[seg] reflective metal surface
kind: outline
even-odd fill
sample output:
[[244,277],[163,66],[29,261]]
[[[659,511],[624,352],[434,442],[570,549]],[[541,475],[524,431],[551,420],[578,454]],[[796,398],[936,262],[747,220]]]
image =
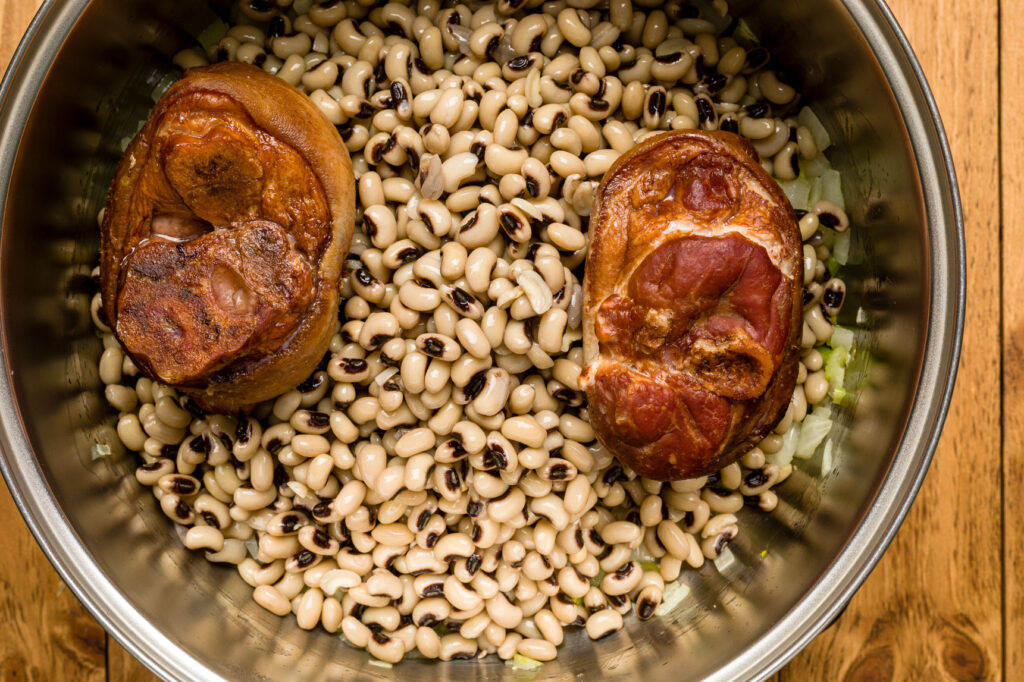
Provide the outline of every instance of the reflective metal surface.
[[[418,680],[516,677],[500,660],[439,664],[408,660],[391,671],[368,665],[367,656],[321,631],[309,633],[260,609],[233,569],[214,566],[183,549],[169,522],[134,480],[132,457],[116,448],[112,456],[93,460],[92,444],[117,440],[95,367],[101,346],[90,330],[90,271],[96,261],[96,215],[126,136],[132,135],[151,104],[150,93],[169,65],[169,57],[212,19],[204,3],[180,0],[51,0],[43,4],[0,89],[0,322],[3,346],[0,399],[3,474],[35,536],[66,581],[97,618],[134,654],[166,679],[317,680],[360,678]],[[867,318],[856,378],[865,384],[835,437],[837,468],[822,478],[818,459],[801,468],[781,489],[779,509],[771,515],[747,515],[730,564],[684,575],[693,592],[668,618],[629,623],[624,631],[595,644],[574,632],[556,662],[544,666],[535,679],[750,679],[768,676],[799,650],[838,613],[885,549],[918,489],[941,428],[953,383],[962,327],[965,282],[962,227],[952,167],[935,107],[912,54],[887,9],[874,0],[796,0],[784,2],[750,2],[750,22],[780,59],[799,77],[836,142],[831,160],[841,169],[860,256],[848,274],[847,324],[860,306]]]

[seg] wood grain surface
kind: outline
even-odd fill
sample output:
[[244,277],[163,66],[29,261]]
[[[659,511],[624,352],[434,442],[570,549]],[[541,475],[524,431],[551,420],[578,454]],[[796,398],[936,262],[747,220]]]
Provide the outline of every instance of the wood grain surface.
[[[1019,522],[1024,514],[1024,500],[1021,495],[1024,478],[1024,368],[1020,360],[1024,351],[1024,299],[1017,294],[1024,268],[1024,249],[1003,247],[1002,252],[1002,317],[1001,340],[1003,348],[1002,404],[1003,428],[1002,468],[1003,478],[1003,596],[1004,670],[1006,679],[1024,679],[1024,572],[1024,530]],[[1011,0],[1003,1],[1000,25],[1000,54],[1001,121],[1011,122],[1024,103],[1024,98],[1019,85],[1024,74],[1024,46],[1019,39],[1024,26],[1024,10]],[[1024,208],[1024,157],[1019,134],[1005,123],[1001,137],[1002,201],[1000,242],[1005,245],[1024,245],[1024,226],[1015,219]],[[988,232],[988,238],[994,239],[997,230]]]
[[[1024,4],[1016,0],[890,0],[890,5],[914,47],[931,84],[948,132],[959,176],[967,233],[968,283],[967,324],[956,392],[939,449],[921,492],[893,544],[837,623],[802,652],[776,677],[783,682],[811,680],[1024,680],[1024,594],[1019,568],[1024,562],[1024,365],[1024,298],[1017,293],[1024,267],[1024,224],[1013,220],[1024,213],[1024,160],[1016,132],[1000,125],[1024,111],[1024,42]],[[0,682],[66,680],[136,682],[156,679],[102,631],[64,587],[32,539],[0,479],[0,623]],[[4,67],[41,0],[0,0],[0,68]]]

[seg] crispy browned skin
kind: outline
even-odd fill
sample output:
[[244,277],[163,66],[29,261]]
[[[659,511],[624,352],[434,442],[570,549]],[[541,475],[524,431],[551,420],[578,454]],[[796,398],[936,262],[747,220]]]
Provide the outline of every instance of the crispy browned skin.
[[235,62],[191,70],[162,97],[141,131],[128,146],[110,190],[101,237],[101,288],[104,311],[114,331],[139,368],[149,376],[183,390],[208,409],[237,412],[295,386],[309,375],[326,352],[335,325],[342,265],[354,229],[354,181],[349,155],[335,128],[300,91],[258,68]]
[[621,157],[603,178],[590,222],[591,245],[584,284],[584,367],[580,383],[588,395],[590,420],[601,443],[639,474],[663,481],[708,475],[737,459],[779,422],[788,407],[797,377],[803,275],[801,241],[793,210],[778,185],[758,164],[755,152],[744,139],[730,133],[670,132],[648,140]]

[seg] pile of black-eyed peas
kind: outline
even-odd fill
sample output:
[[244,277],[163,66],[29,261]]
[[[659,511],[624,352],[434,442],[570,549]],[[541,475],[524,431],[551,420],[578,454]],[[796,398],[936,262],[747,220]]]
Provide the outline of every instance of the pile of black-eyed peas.
[[553,660],[568,627],[580,626],[594,640],[616,632],[630,613],[650,619],[680,572],[719,558],[739,531],[736,513],[745,505],[771,512],[779,501],[772,488],[790,475],[793,465],[773,463],[793,425],[830,399],[822,352],[846,289],[825,267],[831,254],[818,229],[846,230],[850,222],[839,205],[823,200],[801,215],[807,288],[802,367],[790,410],[776,432],[716,476],[667,484],[637,477],[595,441],[578,381],[581,365],[582,266],[587,252],[587,219],[600,178],[620,154],[655,132],[695,128],[730,130],[750,138],[771,174],[792,181],[818,152],[812,132],[797,123],[798,92],[774,71],[766,50],[718,32],[730,23],[725,2],[505,1],[467,5],[420,0],[419,4],[241,0],[225,33],[174,57],[180,69],[228,59],[254,64],[303,89],[340,132],[351,154],[358,184],[358,213],[337,331],[322,365],[303,383],[244,418],[206,414],[174,390],[140,375],[92,306],[105,348],[98,366],[123,444],[144,460],[135,473],[181,530],[185,544],[215,562],[235,565],[261,606],[281,616],[293,613],[300,627],[338,633],[382,662],[394,663],[413,653],[444,660],[495,653],[505,659]]

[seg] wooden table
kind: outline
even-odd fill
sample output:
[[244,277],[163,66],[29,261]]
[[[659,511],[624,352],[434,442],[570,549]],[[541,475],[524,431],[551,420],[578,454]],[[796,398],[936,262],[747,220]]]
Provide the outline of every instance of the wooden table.
[[[1013,122],[1024,110],[1024,4],[1016,0],[890,0],[929,78],[947,128],[959,176],[967,229],[968,293],[967,325],[957,387],[941,444],[921,492],[891,547],[837,624],[820,636],[777,677],[784,681],[825,680],[1024,680],[1024,590],[1017,576],[1024,554],[1024,297],[1017,288],[1024,270],[1024,161]],[[121,681],[155,679],[102,630],[60,581],[30,535],[0,479],[0,681]],[[4,67],[41,0],[0,0],[0,68]]]

